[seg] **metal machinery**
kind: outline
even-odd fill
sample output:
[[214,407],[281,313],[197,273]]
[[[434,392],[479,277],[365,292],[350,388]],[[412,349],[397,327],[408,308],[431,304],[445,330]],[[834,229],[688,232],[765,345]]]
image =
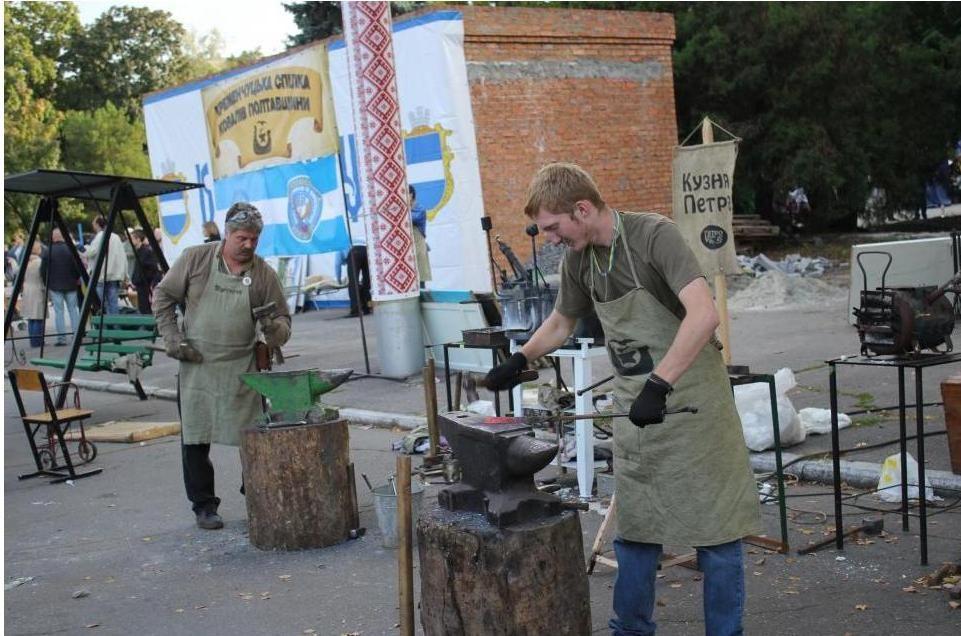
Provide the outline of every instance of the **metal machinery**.
[[[955,321],[955,310],[952,302],[944,296],[948,291],[958,294],[961,289],[961,273],[957,274],[941,286],[903,287],[886,287],[886,276],[893,259],[890,253],[875,251],[858,253],[857,260],[864,282],[864,288],[860,296],[860,306],[854,310],[862,355],[894,355],[899,356],[917,354],[926,349],[939,353],[945,353],[954,350],[951,336]],[[888,259],[881,276],[881,287],[874,290],[867,289],[867,275],[861,259],[866,254],[884,256]],[[937,349],[942,345],[946,346],[944,350]]]

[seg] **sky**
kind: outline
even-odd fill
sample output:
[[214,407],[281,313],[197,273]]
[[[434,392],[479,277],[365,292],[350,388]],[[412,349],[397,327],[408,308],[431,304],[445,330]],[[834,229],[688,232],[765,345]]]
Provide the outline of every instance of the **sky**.
[[297,30],[291,14],[284,10],[281,0],[149,0],[145,1],[121,0],[110,2],[80,0],[74,3],[78,5],[81,21],[85,24],[91,23],[111,6],[135,6],[167,11],[188,30],[194,30],[199,37],[216,28],[223,36],[226,56],[259,47],[264,56],[284,51],[287,37]]

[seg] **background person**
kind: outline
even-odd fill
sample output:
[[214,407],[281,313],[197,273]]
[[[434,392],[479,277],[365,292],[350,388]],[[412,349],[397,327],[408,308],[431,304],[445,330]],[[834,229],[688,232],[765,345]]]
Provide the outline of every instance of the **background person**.
[[150,246],[143,230],[137,229],[132,231],[130,235],[136,254],[131,281],[137,292],[138,311],[142,314],[152,314],[151,306],[153,290],[162,278],[157,258]]
[[[573,332],[576,322],[595,309],[604,329],[607,349],[616,373],[614,392],[616,411],[630,411],[630,420],[614,420],[614,462],[618,535],[614,542],[618,565],[613,604],[616,617],[609,622],[615,636],[654,633],[654,595],[657,565],[664,544],[696,546],[700,571],[704,573],[704,606],[706,634],[741,634],[744,594],[742,537],[761,532],[758,496],[726,370],[713,336],[718,320],[710,291],[695,258],[672,221],[658,214],[623,214],[606,205],[589,174],[574,164],[550,164],[541,169],[532,180],[525,212],[551,244],[564,243],[569,249],[564,259],[559,294],[553,311],[519,352],[487,374],[488,388],[501,390],[514,386],[528,362],[560,347]],[[697,415],[676,415],[664,422],[666,408],[697,407]]]
[[422,289],[424,284],[432,279],[429,255],[429,247],[426,240],[427,210],[416,203],[416,190],[413,185],[409,185],[410,204],[416,260]]
[[21,317],[27,320],[30,346],[39,348],[43,343],[43,328],[46,315],[47,303],[43,279],[41,274],[42,264],[41,256],[43,248],[38,239],[33,245],[31,253],[26,261],[22,292],[20,300],[20,311]]
[[97,216],[93,223],[97,233],[88,246],[86,251],[89,267],[94,267],[101,250],[107,249],[107,260],[101,272],[100,280],[97,285],[97,291],[103,306],[102,313],[106,315],[119,313],[119,294],[121,286],[127,277],[127,260],[123,242],[116,232],[109,232],[109,238],[104,248],[104,236],[108,233],[106,219],[102,216]]
[[71,330],[76,333],[79,327],[79,303],[78,290],[82,274],[81,265],[74,258],[59,229],[54,229],[51,234],[51,245],[42,257],[41,266],[41,276],[48,286],[49,296],[53,305],[56,332],[57,332],[55,344],[61,346],[66,344],[66,333],[65,314],[69,314]]
[[[275,301],[277,316],[259,321],[268,347],[279,347],[289,339],[291,324],[287,302],[278,276],[255,252],[263,227],[262,216],[255,207],[247,203],[235,203],[227,212],[224,240],[186,248],[157,287],[154,296],[154,315],[168,355],[180,361],[179,397],[182,425],[182,463],[185,488],[199,527],[205,529],[223,528],[223,520],[217,513],[220,500],[216,495],[214,469],[209,457],[211,442],[239,446],[241,429],[252,426],[262,413],[261,397],[240,381],[240,374],[256,371],[254,350],[256,333],[252,309]],[[176,307],[185,302],[183,326],[177,324]]]

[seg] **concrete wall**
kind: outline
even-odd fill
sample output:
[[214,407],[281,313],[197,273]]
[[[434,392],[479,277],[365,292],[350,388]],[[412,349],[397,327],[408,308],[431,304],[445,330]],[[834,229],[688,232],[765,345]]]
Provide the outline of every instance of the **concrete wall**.
[[530,256],[530,241],[522,230],[529,222],[523,214],[527,186],[536,169],[551,161],[574,161],[592,173],[606,201],[617,209],[671,213],[671,155],[677,136],[671,51],[675,35],[674,19],[670,14],[562,9],[473,7],[459,5],[465,24],[465,47],[486,212],[493,219],[494,233],[502,235],[523,260]]

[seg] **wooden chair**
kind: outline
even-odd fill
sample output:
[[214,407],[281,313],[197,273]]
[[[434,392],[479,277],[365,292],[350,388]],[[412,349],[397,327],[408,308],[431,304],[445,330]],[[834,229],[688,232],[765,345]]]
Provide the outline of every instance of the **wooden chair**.
[[[64,435],[76,421],[80,433],[76,455],[86,464],[96,456],[96,447],[84,437],[83,421],[92,415],[93,411],[79,408],[79,392],[75,392],[75,407],[56,409],[49,388],[58,384],[48,385],[45,376],[38,370],[17,368],[9,371],[8,376],[34,459],[37,470],[33,473],[18,475],[20,480],[42,475],[56,477],[49,483],[59,483],[69,480],[74,480],[100,473],[102,468],[80,473],[76,472]],[[42,392],[44,411],[31,414],[27,413],[21,393],[28,391]],[[41,428],[46,433],[43,448],[38,448],[36,437]],[[57,446],[62,454],[64,466],[58,466]]]

